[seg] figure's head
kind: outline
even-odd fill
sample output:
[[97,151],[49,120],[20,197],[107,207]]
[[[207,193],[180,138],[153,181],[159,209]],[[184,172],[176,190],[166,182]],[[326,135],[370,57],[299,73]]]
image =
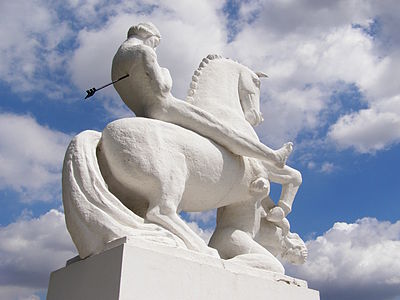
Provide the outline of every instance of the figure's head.
[[143,40],[143,43],[153,48],[156,48],[160,42],[161,36],[160,32],[159,31],[156,27],[155,25],[150,22],[146,22],[144,23],[140,23],[137,25],[132,26],[128,31],[127,36],[128,38],[133,37],[139,38],[139,39]]
[[299,236],[298,234],[289,232],[287,236],[284,239],[284,248],[285,248],[281,256],[286,260],[291,263],[296,264],[301,264],[305,263],[306,260],[308,255],[308,251],[306,246],[304,242]]
[[245,70],[241,72],[240,76],[239,85],[239,95],[243,111],[246,119],[252,126],[256,126],[260,124],[264,120],[261,113],[260,108],[260,79],[268,76],[263,73],[255,73],[245,67]]

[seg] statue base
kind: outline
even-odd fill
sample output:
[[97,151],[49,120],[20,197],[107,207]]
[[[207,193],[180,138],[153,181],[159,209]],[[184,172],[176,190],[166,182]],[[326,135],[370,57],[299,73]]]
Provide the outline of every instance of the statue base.
[[124,237],[109,243],[104,252],[83,260],[73,259],[67,262],[67,266],[51,273],[47,300],[64,300],[70,299],[81,300],[103,300],[152,299],[176,300],[197,299],[218,300],[223,299],[242,300],[246,299],[303,300],[319,300],[319,292],[308,288],[305,281],[279,274],[247,267],[228,261],[186,250],[157,244],[146,241]]

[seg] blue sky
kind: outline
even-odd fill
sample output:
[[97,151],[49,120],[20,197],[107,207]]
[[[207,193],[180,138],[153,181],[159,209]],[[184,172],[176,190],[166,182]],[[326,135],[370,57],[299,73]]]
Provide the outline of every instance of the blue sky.
[[[60,2],[37,0],[27,1],[16,0],[0,2],[0,205],[0,299],[44,299],[48,282],[49,272],[62,266],[76,251],[65,229],[61,198],[61,166],[66,147],[73,136],[86,129],[101,130],[112,120],[132,115],[111,87],[98,93],[88,101],[83,100],[87,88],[109,83],[112,58],[130,26],[141,21],[151,21],[159,27],[163,38],[157,51],[160,64],[170,70],[174,83],[173,92],[178,98],[185,99],[191,76],[201,59],[209,53],[218,53],[235,59],[255,70],[266,72],[270,78],[263,81],[261,100],[265,122],[256,129],[263,143],[275,148],[287,141],[295,142],[295,150],[288,163],[303,173],[303,181],[289,218],[293,230],[307,240],[310,253],[308,263],[301,267],[287,266],[287,274],[308,280],[310,286],[321,291],[321,299],[400,299],[400,174],[400,39],[398,35],[400,7],[397,1],[350,0],[346,1],[283,0],[277,1],[157,1],[153,0],[133,1],[71,0]],[[200,214],[186,214],[185,218],[206,240],[209,236],[216,218],[214,211]],[[279,194],[279,187],[274,185],[273,196]]]

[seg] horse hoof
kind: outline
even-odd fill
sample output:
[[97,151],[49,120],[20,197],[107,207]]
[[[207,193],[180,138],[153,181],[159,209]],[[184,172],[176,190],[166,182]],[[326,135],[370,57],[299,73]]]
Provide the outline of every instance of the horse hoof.
[[203,252],[206,254],[212,256],[216,258],[220,258],[220,256],[217,250],[213,248],[209,247],[207,247],[206,251]]
[[267,214],[266,219],[271,222],[276,223],[280,222],[281,221],[285,218],[285,213],[281,207],[277,206],[274,206]]

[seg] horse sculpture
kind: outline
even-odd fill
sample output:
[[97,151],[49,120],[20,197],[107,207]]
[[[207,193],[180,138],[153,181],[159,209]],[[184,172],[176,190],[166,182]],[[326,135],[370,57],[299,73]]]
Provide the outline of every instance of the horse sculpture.
[[[67,151],[63,171],[63,199],[67,226],[82,258],[100,252],[108,241],[127,235],[180,247],[219,257],[217,250],[226,258],[255,253],[259,267],[283,273],[283,268],[274,255],[267,250],[268,238],[262,238],[263,232],[280,237],[275,245],[284,252],[290,246],[288,241],[289,227],[286,219],[266,221],[265,217],[273,206],[265,206],[265,210],[259,210],[269,193],[269,180],[283,184],[281,200],[291,205],[302,179],[299,172],[287,166],[281,168],[271,163],[233,154],[224,147],[201,135],[177,125],[158,120],[138,117],[117,120],[108,124],[101,134],[93,131],[85,131],[74,138]],[[200,107],[254,139],[259,140],[250,124],[258,124],[262,120],[259,108],[259,75],[237,62],[214,55],[204,58],[194,75],[188,100],[192,105]],[[219,208],[216,232],[211,241],[211,248],[179,217],[179,211],[196,212]],[[232,231],[244,233],[237,240]],[[257,98],[253,96],[258,89]],[[306,255],[302,251],[299,256]]]

